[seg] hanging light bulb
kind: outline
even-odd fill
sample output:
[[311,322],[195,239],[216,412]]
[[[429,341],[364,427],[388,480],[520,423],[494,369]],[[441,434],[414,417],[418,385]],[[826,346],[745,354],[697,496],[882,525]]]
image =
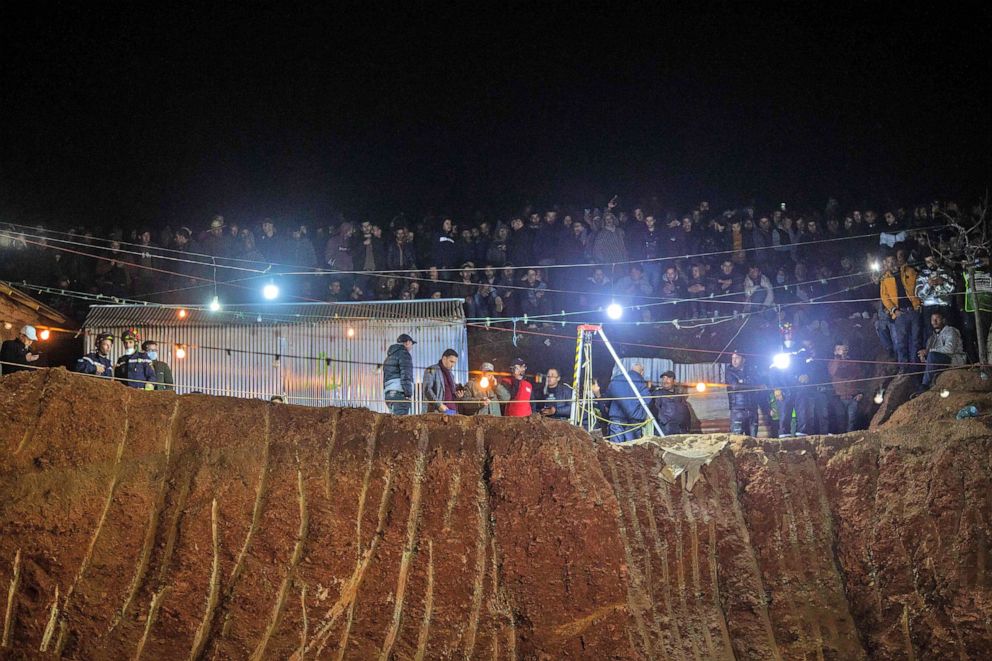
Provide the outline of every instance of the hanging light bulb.
[[489,381],[488,377],[482,376],[479,382],[480,388],[485,389],[489,388]]
[[264,286],[262,291],[263,297],[267,300],[275,300],[279,295],[280,291],[278,286],[274,282],[270,281],[269,283]]
[[355,335],[355,329],[351,327],[349,327],[346,332],[347,337],[352,339]]
[[215,295],[209,304],[210,311],[215,312],[219,311],[221,308],[221,304],[219,300],[218,296]]
[[3,326],[5,330],[10,330],[14,327],[13,326],[11,322],[5,322],[4,321]]
[[706,391],[707,387],[706,383],[702,382],[698,382],[695,387],[696,391],[702,393]]
[[950,392],[946,387],[939,392],[941,398],[948,398],[950,394]]
[[873,401],[877,404],[881,404],[884,399],[884,388],[879,388],[874,397]]
[[177,317],[180,319],[184,319],[186,318],[188,314],[186,309],[180,308],[177,312]]
[[617,320],[621,318],[623,314],[623,307],[616,302],[612,302],[607,306],[606,311],[607,315],[610,319]]
[[181,360],[185,358],[187,353],[185,349],[182,345],[177,345],[175,349],[175,355],[176,359]]
[[44,329],[40,331],[39,336],[42,341],[45,341],[49,339],[50,335],[50,331],[48,329]]

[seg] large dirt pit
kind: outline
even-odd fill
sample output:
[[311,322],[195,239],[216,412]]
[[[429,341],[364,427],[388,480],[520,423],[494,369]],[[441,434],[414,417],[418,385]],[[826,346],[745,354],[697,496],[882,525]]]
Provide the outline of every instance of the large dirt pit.
[[836,437],[764,441],[732,436],[690,491],[662,479],[663,448],[652,443],[617,449],[561,422],[431,416],[396,418],[361,410],[311,409],[244,400],[138,391],[54,370],[11,375],[0,381],[0,580],[3,655],[14,658],[173,659],[982,659],[992,658],[992,444],[987,416],[955,422],[953,413],[969,402],[988,412],[992,397],[978,380],[959,376],[948,399],[931,392],[902,407],[876,431]]

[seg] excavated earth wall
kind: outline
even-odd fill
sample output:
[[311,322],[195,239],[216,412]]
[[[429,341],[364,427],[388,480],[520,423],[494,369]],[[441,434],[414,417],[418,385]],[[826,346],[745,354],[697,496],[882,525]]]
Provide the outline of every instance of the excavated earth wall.
[[561,422],[428,416],[400,418],[347,409],[312,409],[245,400],[138,391],[57,370],[16,374],[0,380],[0,584],[3,655],[14,658],[147,659],[440,659],[444,658],[553,659],[989,659],[992,654],[992,440],[986,418],[953,421],[953,413],[965,403],[992,404],[992,396],[960,384],[948,400],[928,394],[904,406],[878,431],[819,439],[766,441],[737,437],[707,466],[691,492],[660,479],[663,449],[650,443],[617,449]]

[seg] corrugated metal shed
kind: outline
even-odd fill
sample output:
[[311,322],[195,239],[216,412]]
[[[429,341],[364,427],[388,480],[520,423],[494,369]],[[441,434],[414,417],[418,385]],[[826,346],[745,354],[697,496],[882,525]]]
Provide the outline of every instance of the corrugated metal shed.
[[[195,308],[131,305],[92,306],[83,328],[90,347],[97,333],[108,332],[118,336],[127,328],[135,327],[143,339],[157,340],[161,358],[171,365],[179,393],[198,391],[211,394],[266,399],[277,394],[285,394],[289,403],[316,406],[359,406],[385,412],[380,365],[390,344],[402,333],[409,333],[418,341],[411,351],[418,385],[424,368],[437,362],[444,350],[452,347],[460,355],[455,378],[460,382],[467,381],[468,345],[462,302],[459,298],[409,301],[254,305],[228,306],[218,312]],[[187,357],[178,360],[175,349],[185,347]],[[122,347],[116,342],[114,360]],[[180,319],[179,309],[187,311]]]

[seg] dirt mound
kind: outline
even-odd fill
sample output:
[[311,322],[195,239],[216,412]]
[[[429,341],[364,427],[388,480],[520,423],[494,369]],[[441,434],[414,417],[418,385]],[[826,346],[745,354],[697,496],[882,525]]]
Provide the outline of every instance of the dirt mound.
[[251,401],[132,390],[57,371],[7,376],[0,383],[0,586],[5,594],[2,646],[16,656],[55,654],[78,658],[687,658],[989,658],[992,653],[992,529],[992,441],[979,420],[953,424],[972,434],[906,448],[898,441],[904,427],[841,437],[764,442],[733,436],[690,493],[661,479],[662,448],[649,444],[617,449],[561,422],[435,417],[395,418],[361,410],[309,409]]

